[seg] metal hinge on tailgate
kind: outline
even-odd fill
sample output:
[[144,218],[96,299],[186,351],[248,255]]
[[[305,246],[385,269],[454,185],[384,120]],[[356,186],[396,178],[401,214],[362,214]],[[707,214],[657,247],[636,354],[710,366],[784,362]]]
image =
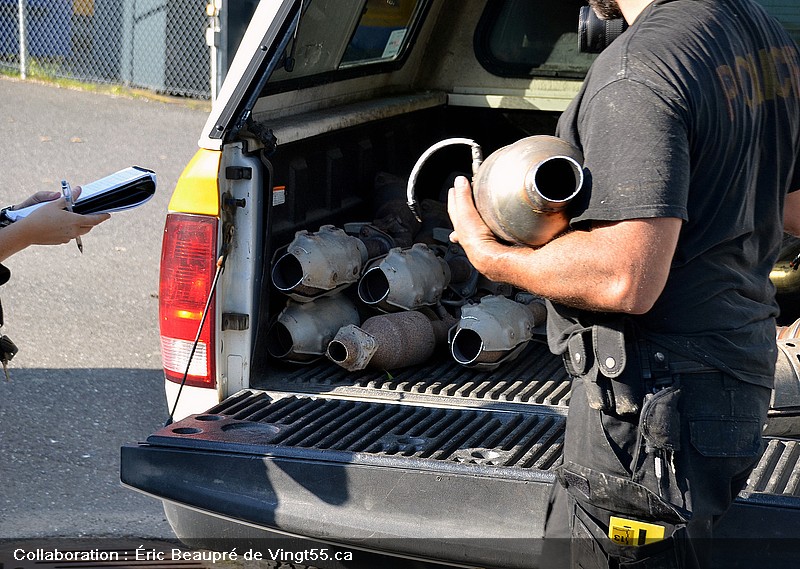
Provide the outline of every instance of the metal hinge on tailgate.
[[[222,194],[221,206],[222,235],[221,258],[226,257],[232,245],[235,228],[235,216],[238,209],[244,209],[247,205],[247,200],[243,198],[235,198],[229,190]],[[247,330],[249,326],[249,314],[244,314],[227,312],[222,314],[222,330]],[[225,179],[230,181],[251,180],[253,176],[252,168],[243,166],[227,166],[225,170]]]

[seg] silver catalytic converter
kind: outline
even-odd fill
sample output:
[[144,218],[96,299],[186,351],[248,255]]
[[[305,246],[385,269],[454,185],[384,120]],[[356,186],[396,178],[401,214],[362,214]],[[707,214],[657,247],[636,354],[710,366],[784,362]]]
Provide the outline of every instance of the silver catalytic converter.
[[423,164],[436,150],[450,145],[463,144],[472,148],[472,190],[476,207],[482,218],[496,236],[505,241],[535,246],[543,245],[567,229],[570,217],[568,206],[581,190],[584,180],[582,152],[566,141],[555,136],[538,135],[524,138],[495,151],[484,160],[480,146],[474,140],[458,138],[447,139],[436,144],[423,153],[411,171],[407,188],[407,205],[419,217],[414,185]]
[[273,265],[271,276],[276,288],[298,302],[308,302],[320,296],[329,296],[358,281],[363,267],[367,260],[367,249],[360,239],[348,235],[342,230],[330,225],[324,225],[317,232],[312,234],[305,230],[298,231],[286,250]]
[[450,344],[451,354],[457,363],[469,367],[492,369],[507,361],[514,359],[532,338],[534,329],[546,320],[546,307],[537,301],[526,305],[503,296],[492,295],[481,298],[479,304],[463,305],[460,322],[450,330]]
[[359,298],[366,304],[386,312],[396,312],[402,310],[414,310],[438,303],[450,280],[450,269],[447,263],[425,244],[418,243],[407,249],[393,248],[385,257],[368,268],[359,282],[358,289]]
[[557,137],[540,135],[524,138],[491,154],[481,165],[473,180],[473,195],[477,209],[485,222],[496,235],[506,241],[536,246],[545,244],[568,228],[567,206],[579,192],[583,184],[582,154],[569,143]]
[[290,300],[269,329],[267,337],[267,350],[272,357],[294,363],[309,363],[325,356],[328,345],[340,328],[349,325],[356,325],[360,323],[358,311],[352,302],[342,294],[331,297],[322,297],[310,302],[300,303]]

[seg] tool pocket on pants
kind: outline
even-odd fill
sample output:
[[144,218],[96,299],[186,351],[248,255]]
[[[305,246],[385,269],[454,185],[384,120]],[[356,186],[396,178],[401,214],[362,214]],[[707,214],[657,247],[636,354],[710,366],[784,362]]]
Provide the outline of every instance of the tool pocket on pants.
[[612,567],[622,569],[672,569],[679,566],[678,552],[674,549],[674,536],[660,541],[637,547],[624,546],[614,543],[606,534],[606,528],[587,511],[577,500],[570,498],[569,503],[571,518],[571,567],[586,569],[608,569]]
[[[644,521],[659,521],[677,525],[686,522],[690,516],[681,500],[672,500],[672,494],[663,494],[663,486],[653,473],[654,458],[646,453],[648,445],[641,434],[639,418],[624,418],[591,409],[584,400],[583,385],[579,383],[573,387],[565,444],[564,465],[557,471],[561,482],[569,493],[609,512]],[[673,441],[672,428],[661,426],[655,418],[670,414],[662,405],[654,405],[653,401],[673,404],[677,399],[677,394],[671,397],[652,398],[643,415],[650,418],[648,429],[651,437],[666,437],[669,441]],[[676,485],[670,481],[663,481],[668,488]]]
[[640,428],[644,446],[644,452],[650,453],[654,451],[673,452],[680,450],[681,426],[679,406],[681,391],[676,387],[670,387],[647,396],[643,405],[640,420]]
[[730,415],[704,415],[689,419],[691,440],[692,444],[699,453],[706,457],[725,458],[749,458],[759,455],[761,450],[761,422],[758,418]]
[[633,478],[648,488],[662,501],[681,513],[688,520],[691,516],[691,503],[687,502],[686,486],[682,481],[683,473],[679,470],[682,462],[679,458],[682,447],[682,438],[683,427],[681,406],[682,388],[676,383],[671,386],[647,395],[639,419],[639,442],[633,468]]

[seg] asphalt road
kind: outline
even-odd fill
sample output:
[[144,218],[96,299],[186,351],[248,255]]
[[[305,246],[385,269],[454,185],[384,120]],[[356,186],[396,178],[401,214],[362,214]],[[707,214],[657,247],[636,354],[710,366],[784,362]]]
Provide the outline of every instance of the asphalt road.
[[0,381],[0,538],[127,536],[137,538],[170,539],[172,535],[158,501],[120,487],[118,473],[120,444],[141,440],[164,423],[166,416],[157,327],[158,262],[166,207],[179,174],[196,150],[196,141],[209,109],[201,106],[113,96],[0,77],[0,125],[4,143],[0,152],[0,206],[16,203],[38,190],[58,189],[62,177],[77,186],[134,164],[155,170],[159,181],[155,198],[138,209],[118,213],[83,238],[84,254],[80,254],[74,242],[53,247],[34,246],[7,260],[13,279],[0,289],[6,323],[3,331],[21,348],[10,367],[11,382]]

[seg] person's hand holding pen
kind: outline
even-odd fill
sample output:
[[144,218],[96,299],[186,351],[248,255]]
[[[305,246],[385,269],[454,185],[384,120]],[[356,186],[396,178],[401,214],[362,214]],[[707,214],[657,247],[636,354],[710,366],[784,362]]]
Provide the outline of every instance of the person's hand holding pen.
[[[74,204],[73,196],[73,192],[70,184],[66,180],[62,180],[61,185],[62,190],[62,194],[65,200],[66,208],[70,213],[74,212],[73,206]],[[82,255],[83,252],[83,246],[81,237],[79,235],[75,237],[77,248]],[[74,197],[77,199],[77,196]]]
[[[0,230],[0,262],[31,245],[52,245],[63,244],[84,235],[97,225],[110,218],[110,214],[93,214],[81,215],[67,211],[67,201],[60,192],[41,191],[11,209],[18,209],[43,202],[47,202],[26,217]],[[72,200],[76,202],[82,189],[77,185],[72,191]]]

